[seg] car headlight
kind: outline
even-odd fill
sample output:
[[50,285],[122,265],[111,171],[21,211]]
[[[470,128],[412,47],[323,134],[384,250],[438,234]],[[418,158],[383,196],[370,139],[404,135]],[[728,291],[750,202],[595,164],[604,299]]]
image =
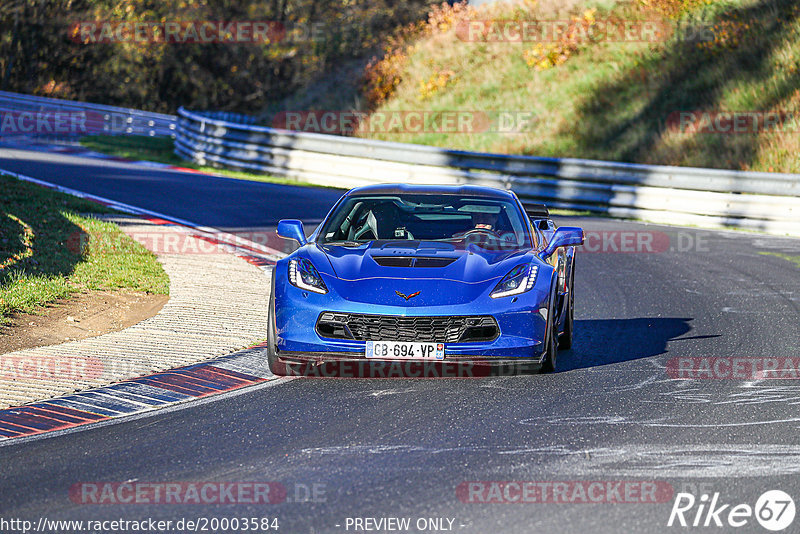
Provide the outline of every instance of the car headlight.
[[535,282],[538,270],[538,266],[534,264],[522,264],[515,267],[503,277],[490,294],[491,298],[499,298],[523,293],[531,289]]
[[324,294],[328,292],[328,290],[317,270],[310,261],[304,258],[300,258],[290,260],[288,268],[289,281],[293,285],[301,289],[317,293]]

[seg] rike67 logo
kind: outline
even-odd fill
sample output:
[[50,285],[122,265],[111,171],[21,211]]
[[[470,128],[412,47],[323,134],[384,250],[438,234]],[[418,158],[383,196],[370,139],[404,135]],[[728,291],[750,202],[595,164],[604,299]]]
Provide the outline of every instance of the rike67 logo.
[[704,494],[698,499],[691,493],[677,493],[667,524],[668,527],[676,526],[685,527],[712,527],[737,528],[752,524],[753,517],[765,529],[776,532],[785,530],[793,523],[796,511],[794,501],[790,495],[780,490],[770,490],[762,494],[756,501],[754,507],[746,503],[732,504],[723,502],[718,491],[712,495]]

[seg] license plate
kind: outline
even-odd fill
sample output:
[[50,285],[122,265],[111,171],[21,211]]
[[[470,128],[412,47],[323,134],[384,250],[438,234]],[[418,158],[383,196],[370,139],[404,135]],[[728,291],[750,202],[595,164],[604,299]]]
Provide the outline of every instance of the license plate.
[[444,360],[444,344],[440,343],[406,342],[378,341],[367,341],[365,356],[369,359],[403,359],[414,360],[418,359],[427,360]]

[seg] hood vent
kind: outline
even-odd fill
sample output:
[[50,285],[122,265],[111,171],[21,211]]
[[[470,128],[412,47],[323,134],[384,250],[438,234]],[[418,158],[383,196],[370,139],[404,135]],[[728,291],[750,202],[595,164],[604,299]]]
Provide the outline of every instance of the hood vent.
[[445,267],[456,261],[457,258],[451,258],[404,256],[373,256],[373,260],[379,265],[383,267],[429,267]]

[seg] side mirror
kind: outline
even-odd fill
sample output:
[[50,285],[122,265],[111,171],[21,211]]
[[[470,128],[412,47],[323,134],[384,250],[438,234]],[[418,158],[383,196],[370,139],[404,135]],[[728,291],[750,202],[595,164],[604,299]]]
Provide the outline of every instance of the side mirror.
[[277,229],[277,233],[280,237],[297,241],[302,246],[308,243],[305,234],[303,224],[300,220],[289,219],[279,221]]
[[574,227],[560,227],[555,232],[547,247],[540,253],[540,257],[544,259],[552,255],[558,248],[566,246],[573,246],[582,245],[584,242],[584,233],[582,228]]

